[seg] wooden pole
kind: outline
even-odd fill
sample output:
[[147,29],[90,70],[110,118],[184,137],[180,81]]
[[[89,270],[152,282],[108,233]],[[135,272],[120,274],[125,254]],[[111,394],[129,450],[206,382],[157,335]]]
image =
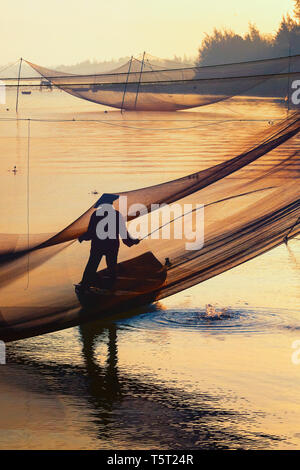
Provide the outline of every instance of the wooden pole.
[[290,82],[291,63],[291,39],[289,36],[289,60],[288,77],[288,101],[287,114],[289,114],[290,108],[290,92],[291,94],[290,85],[291,85]]
[[133,57],[132,55],[131,57],[129,66],[126,80],[124,90],[122,101],[121,109],[121,113],[123,113],[123,108],[125,97],[126,92],[129,78],[129,76],[131,69]]
[[17,89],[16,104],[16,114],[18,111],[19,94],[20,75],[21,75],[22,58],[20,60],[18,75]]
[[145,53],[146,54],[144,51],[143,55],[141,67],[139,78],[139,82],[138,83],[136,97],[135,102],[135,106],[134,106],[136,110],[138,95],[140,86],[142,75],[144,64]]

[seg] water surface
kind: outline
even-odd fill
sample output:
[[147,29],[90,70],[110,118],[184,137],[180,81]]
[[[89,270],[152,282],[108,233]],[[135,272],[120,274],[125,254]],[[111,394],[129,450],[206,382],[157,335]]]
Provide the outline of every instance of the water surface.
[[[292,363],[293,341],[300,339],[300,240],[295,240],[262,256],[219,276],[156,304],[124,316],[113,323],[96,323],[9,344],[7,348],[8,364],[0,368],[0,449],[71,449],[169,449],[218,448],[223,449],[300,448],[300,366]],[[234,100],[190,112],[164,113],[121,113],[73,98],[59,92],[35,92],[28,96],[21,96],[19,118],[43,119],[15,122],[13,95],[8,96],[8,110],[0,110],[0,140],[3,158],[0,163],[1,194],[0,217],[1,233],[25,233],[28,227],[27,208],[30,207],[30,229],[32,233],[58,230],[82,213],[97,197],[96,192],[128,190],[170,180],[208,167],[238,153],[253,141],[253,136],[267,128],[270,122],[284,116],[284,109],[277,101]],[[299,149],[299,139],[293,139],[289,145]],[[15,164],[18,170],[16,176],[10,171]]]

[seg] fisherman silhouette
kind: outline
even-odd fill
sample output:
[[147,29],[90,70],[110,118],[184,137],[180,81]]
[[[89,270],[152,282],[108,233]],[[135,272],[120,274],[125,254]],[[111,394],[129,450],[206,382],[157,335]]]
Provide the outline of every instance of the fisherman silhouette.
[[97,209],[91,216],[88,228],[86,232],[78,238],[79,242],[91,240],[91,247],[89,259],[79,286],[84,289],[87,289],[94,284],[98,267],[103,256],[106,256],[107,274],[111,286],[115,283],[117,273],[116,270],[118,253],[120,245],[120,236],[124,244],[130,247],[139,243],[140,239],[135,239],[128,233],[125,221],[123,217],[113,206],[113,202],[120,197],[117,195],[104,193],[96,203],[94,207]]

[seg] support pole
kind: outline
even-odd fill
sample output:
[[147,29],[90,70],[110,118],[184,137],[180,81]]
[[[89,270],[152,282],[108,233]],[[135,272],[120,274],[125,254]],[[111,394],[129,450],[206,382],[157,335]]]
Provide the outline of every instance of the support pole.
[[291,40],[289,37],[289,60],[288,77],[288,95],[287,93],[288,101],[287,114],[289,114],[290,108],[290,92],[291,94],[290,85],[290,81],[291,63]]
[[31,132],[31,122],[29,118],[28,120],[27,135],[27,248],[28,252],[27,257],[27,285],[25,289],[26,291],[29,287],[29,283],[30,263],[30,154]]
[[20,79],[21,71],[22,61],[22,57],[20,60],[18,75],[17,89],[16,104],[16,113],[18,113],[18,109],[19,95],[19,89]]
[[137,91],[136,95],[135,104],[134,108],[136,109],[138,96],[140,86],[142,75],[144,64],[145,53],[146,54],[144,51],[143,55],[141,67],[139,78],[138,86],[137,87]]
[[122,101],[121,109],[121,113],[123,113],[123,107],[125,99],[126,92],[129,78],[129,76],[131,69],[133,57],[132,55],[131,57],[129,66],[126,80],[124,90]]

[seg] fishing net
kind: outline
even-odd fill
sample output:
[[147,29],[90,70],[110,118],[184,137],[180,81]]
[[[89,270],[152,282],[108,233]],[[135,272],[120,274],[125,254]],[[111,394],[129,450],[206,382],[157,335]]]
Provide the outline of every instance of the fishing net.
[[[121,109],[132,110],[163,111],[173,111],[207,105],[222,101],[234,96],[247,96],[276,97],[292,104],[292,91],[291,84],[300,77],[300,55],[287,57],[216,66],[194,67],[184,67],[171,63],[168,68],[150,57],[144,56],[142,60],[133,58],[127,63],[109,73],[90,75],[75,75],[52,70],[32,63],[26,62],[45,79],[41,86],[53,85],[72,95],[86,100]],[[40,85],[36,81],[36,77],[20,79],[19,84],[24,91]],[[16,78],[6,81],[7,87],[16,87]]]
[[[118,260],[118,282],[116,290],[108,293],[105,289],[88,297],[79,295],[72,285],[80,280],[88,256],[89,244],[79,245],[77,238],[86,231],[90,217],[95,209],[91,207],[67,227],[55,233],[1,236],[1,299],[0,338],[10,340],[64,328],[95,318],[103,318],[128,307],[141,305],[173,294],[228,270],[271,249],[284,242],[286,237],[293,237],[300,233],[300,208],[299,185],[300,165],[299,142],[300,119],[299,112],[295,112],[285,119],[256,136],[253,144],[234,156],[208,168],[181,178],[157,185],[117,194],[127,198],[127,205],[142,204],[147,210],[137,211],[136,207],[129,212],[127,225],[130,233],[143,239],[139,244],[130,248],[121,244]],[[199,243],[191,249],[186,248],[191,241],[189,236],[177,237],[176,224],[184,218],[186,233],[199,237]],[[169,204],[176,203],[178,212],[174,212],[169,220],[164,219],[164,208],[159,209],[152,204]],[[105,263],[103,259],[99,267],[99,281],[105,278]],[[114,203],[122,211],[121,203]],[[158,223],[153,225],[153,216]]]

